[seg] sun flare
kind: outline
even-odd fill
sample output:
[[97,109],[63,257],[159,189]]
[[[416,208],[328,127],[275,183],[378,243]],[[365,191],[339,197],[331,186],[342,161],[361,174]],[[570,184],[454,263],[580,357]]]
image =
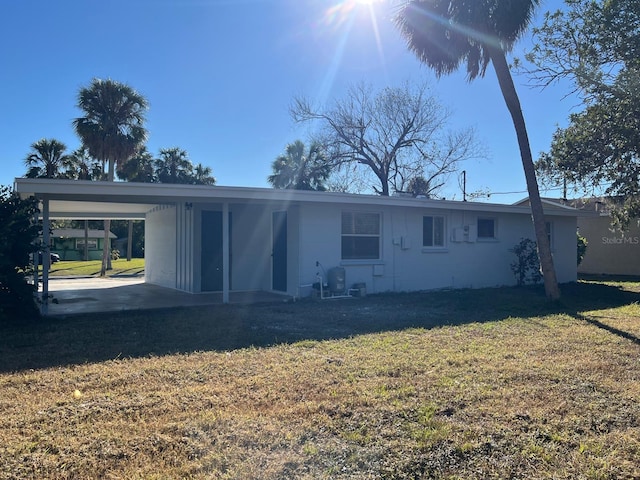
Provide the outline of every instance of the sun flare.
[[[389,0],[331,0],[329,7],[325,9],[321,19],[318,23],[319,29],[324,34],[336,39],[335,46],[330,65],[323,81],[320,98],[324,98],[331,89],[337,72],[343,60],[343,56],[349,42],[358,41],[366,48],[376,52],[380,62],[385,63],[383,49],[378,22],[380,16],[386,16],[385,3]],[[369,42],[367,46],[363,40],[368,35]]]

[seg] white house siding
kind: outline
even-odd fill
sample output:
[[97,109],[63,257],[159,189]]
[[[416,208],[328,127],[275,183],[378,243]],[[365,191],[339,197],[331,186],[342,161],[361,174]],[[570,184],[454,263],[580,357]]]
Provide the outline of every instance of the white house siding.
[[177,255],[176,206],[158,206],[146,214],[145,223],[145,282],[171,288],[177,288],[176,280],[177,264]]
[[175,252],[176,260],[176,274],[175,283],[177,289],[192,292],[194,291],[194,225],[194,210],[191,203],[187,204],[181,202],[176,207],[176,248]]
[[[305,205],[301,208],[300,223],[300,273],[301,285],[314,283],[319,272],[326,282],[329,268],[340,266],[345,268],[346,284],[365,283],[368,292],[409,291],[445,288],[474,288],[515,284],[515,278],[509,265],[517,258],[509,250],[524,237],[535,238],[530,215],[434,209],[340,205],[327,206]],[[341,259],[341,220],[342,210],[381,213],[381,258],[376,260],[345,261]],[[553,253],[559,282],[576,281],[576,217],[548,217],[553,226]],[[443,248],[422,247],[423,216],[428,215],[445,216],[445,244]],[[491,240],[477,239],[454,241],[454,230],[469,225],[474,230],[478,217],[495,219],[496,239]],[[300,296],[310,292],[308,286],[300,289]]]

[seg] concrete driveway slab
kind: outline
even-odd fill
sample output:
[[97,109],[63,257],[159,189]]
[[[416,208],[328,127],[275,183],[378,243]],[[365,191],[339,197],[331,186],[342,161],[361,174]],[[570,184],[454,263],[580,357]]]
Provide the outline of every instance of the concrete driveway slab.
[[[49,292],[51,296],[48,311],[48,316],[61,316],[101,312],[113,312],[222,304],[222,293],[204,293],[194,294],[145,283],[143,277],[109,278],[58,278],[54,277],[49,280]],[[269,292],[230,292],[230,303],[258,303],[287,301],[291,297]]]

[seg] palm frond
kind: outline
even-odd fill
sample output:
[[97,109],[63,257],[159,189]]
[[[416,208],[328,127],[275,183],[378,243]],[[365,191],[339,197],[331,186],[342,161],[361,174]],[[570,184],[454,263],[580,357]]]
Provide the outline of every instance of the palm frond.
[[395,22],[406,40],[409,49],[415,53],[419,60],[433,69],[437,76],[447,75],[457,70],[463,62],[466,67],[467,76],[470,81],[484,75],[490,60],[488,49],[498,47],[506,52],[511,50],[515,42],[526,29],[540,0],[412,0],[401,8],[395,18]]

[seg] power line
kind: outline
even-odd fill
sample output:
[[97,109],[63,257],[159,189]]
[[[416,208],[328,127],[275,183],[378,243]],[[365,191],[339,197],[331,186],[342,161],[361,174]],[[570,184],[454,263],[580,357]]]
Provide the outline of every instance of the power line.
[[[521,194],[526,194],[529,192],[526,190],[521,190],[523,191],[519,191],[497,192],[482,192],[481,196],[485,196],[489,197],[493,195],[500,195]],[[547,188],[543,190],[544,192],[562,190],[563,187],[556,187],[552,188]]]

